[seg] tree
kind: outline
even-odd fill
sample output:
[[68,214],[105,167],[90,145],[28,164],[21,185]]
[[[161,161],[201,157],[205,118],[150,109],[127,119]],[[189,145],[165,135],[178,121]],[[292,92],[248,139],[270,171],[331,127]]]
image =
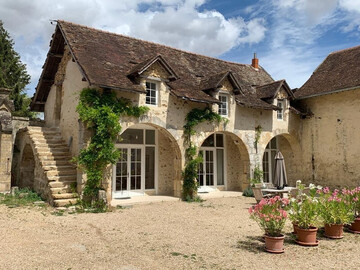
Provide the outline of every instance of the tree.
[[30,112],[29,107],[31,100],[25,93],[25,89],[26,85],[30,83],[30,77],[26,69],[26,65],[21,62],[19,54],[13,49],[14,43],[9,34],[3,27],[3,23],[0,19],[0,87],[13,89],[10,96],[14,103],[15,110],[14,115],[28,117],[33,117],[36,115],[34,113]]

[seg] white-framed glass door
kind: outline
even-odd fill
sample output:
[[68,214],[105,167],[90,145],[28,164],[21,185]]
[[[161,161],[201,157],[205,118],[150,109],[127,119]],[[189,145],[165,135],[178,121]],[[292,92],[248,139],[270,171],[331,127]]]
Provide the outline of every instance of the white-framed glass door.
[[263,172],[264,182],[273,183],[273,176],[275,164],[275,157],[278,150],[278,146],[277,137],[274,137],[268,144],[265,150],[263,158]]
[[138,195],[143,195],[145,187],[144,186],[144,162],[143,164],[144,156],[144,147],[136,146],[123,146],[119,149],[121,152],[121,156],[114,168],[115,173],[113,174],[114,188],[113,194],[115,198],[119,198],[130,197]]
[[199,164],[198,171],[198,176],[197,180],[199,185],[198,192],[209,192],[214,191],[221,186],[225,186],[225,179],[226,175],[225,168],[225,161],[224,134],[216,133],[209,136],[204,142],[201,147],[199,151],[199,155],[201,155],[203,159],[203,162]]

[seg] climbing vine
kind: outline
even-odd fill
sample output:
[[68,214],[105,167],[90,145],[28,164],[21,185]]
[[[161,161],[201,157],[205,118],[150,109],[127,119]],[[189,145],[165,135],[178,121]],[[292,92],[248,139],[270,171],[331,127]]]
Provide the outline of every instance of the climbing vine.
[[80,118],[93,133],[88,147],[81,150],[77,160],[78,164],[82,167],[87,175],[87,180],[83,192],[83,197],[86,198],[87,203],[90,207],[99,204],[97,196],[98,192],[101,188],[101,182],[106,167],[110,164],[115,164],[120,156],[120,151],[115,146],[115,142],[122,127],[119,121],[121,116],[128,116],[139,117],[147,112],[150,108],[143,106],[133,106],[130,100],[123,98],[117,98],[115,94],[109,90],[105,90],[101,93],[99,90],[92,88],[84,88],[80,94],[80,99],[77,108]]
[[261,136],[262,129],[261,125],[257,125],[259,126],[255,127],[255,137],[254,146],[256,150],[257,153],[257,147],[259,140]]
[[199,164],[203,161],[202,156],[197,155],[197,148],[192,144],[191,140],[191,136],[195,134],[195,127],[199,124],[206,121],[211,122],[215,122],[220,123],[221,121],[225,122],[229,121],[222,117],[217,113],[213,112],[210,108],[201,109],[195,108],[188,113],[185,119],[186,123],[184,126],[184,143],[186,148],[185,153],[185,167],[183,173],[183,200],[194,200],[197,191],[198,185],[197,180],[196,182],[198,168]]

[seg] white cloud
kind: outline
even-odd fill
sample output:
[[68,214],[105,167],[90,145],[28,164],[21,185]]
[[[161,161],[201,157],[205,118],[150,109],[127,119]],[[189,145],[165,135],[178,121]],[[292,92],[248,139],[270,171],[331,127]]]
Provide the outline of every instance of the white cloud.
[[215,10],[199,11],[199,7],[204,4],[206,0],[124,0],[120,1],[114,0],[103,1],[95,0],[79,0],[75,1],[69,0],[58,1],[38,0],[31,1],[25,0],[0,0],[0,17],[3,21],[6,28],[14,38],[16,45],[33,78],[32,85],[36,84],[37,78],[40,74],[54,27],[50,23],[50,19],[61,19],[136,37],[165,44],[182,49],[212,56],[218,56],[228,51],[239,44],[260,42],[265,36],[265,21],[257,18],[247,21],[240,17],[226,19],[222,14]]

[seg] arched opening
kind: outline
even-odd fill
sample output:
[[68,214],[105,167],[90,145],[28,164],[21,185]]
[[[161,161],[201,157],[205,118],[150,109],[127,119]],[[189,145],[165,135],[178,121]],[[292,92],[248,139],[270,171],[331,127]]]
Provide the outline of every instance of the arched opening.
[[247,187],[248,181],[248,177],[247,176],[249,169],[249,155],[243,142],[234,134],[227,132],[217,132],[208,136],[204,141],[199,149],[199,154],[203,156],[203,161],[199,166],[197,180],[199,184],[198,192],[209,192],[217,190],[240,191]]
[[126,129],[121,135],[121,139],[116,144],[117,148],[121,150],[121,157],[117,163],[113,168],[113,185],[112,192],[113,198],[124,198],[142,195],[159,195],[180,196],[181,179],[181,156],[180,149],[176,141],[171,134],[161,127],[149,124],[137,124]]
[[18,184],[20,188],[24,188],[27,187],[31,189],[35,188],[34,187],[34,179],[35,161],[33,151],[30,145],[28,144],[24,147],[20,165],[20,175],[19,182]]
[[265,149],[263,157],[263,162],[264,182],[273,183],[274,179],[275,154],[279,151],[283,154],[287,175],[288,185],[295,185],[296,181],[301,178],[300,174],[299,165],[298,159],[300,158],[300,149],[298,144],[295,139],[291,135],[287,134],[282,134],[274,137],[270,140]]

